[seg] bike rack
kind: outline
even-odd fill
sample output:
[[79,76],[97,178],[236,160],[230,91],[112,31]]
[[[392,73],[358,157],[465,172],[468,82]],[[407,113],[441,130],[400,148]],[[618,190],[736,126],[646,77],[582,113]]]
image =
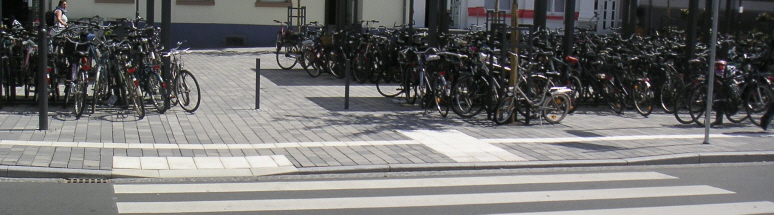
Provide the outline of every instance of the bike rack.
[[[287,9],[287,15],[288,29],[292,29],[294,22],[293,23],[294,17],[298,22],[294,23],[299,25],[298,26],[299,29],[296,31],[300,33],[307,30],[301,29],[300,27],[306,24],[306,7],[304,6],[299,7],[295,8],[291,6],[290,5]],[[295,11],[295,16],[294,14]]]

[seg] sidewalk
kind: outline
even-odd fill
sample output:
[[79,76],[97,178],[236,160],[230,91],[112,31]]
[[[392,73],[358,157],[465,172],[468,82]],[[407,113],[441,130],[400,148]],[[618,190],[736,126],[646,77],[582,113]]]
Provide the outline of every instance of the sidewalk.
[[[774,161],[774,132],[765,132],[749,123],[737,125],[727,124],[722,128],[712,129],[711,144],[702,144],[705,129],[694,125],[680,125],[672,115],[656,112],[647,119],[632,110],[618,116],[604,108],[584,108],[566,118],[558,126],[545,124],[496,126],[482,116],[471,119],[462,119],[452,114],[446,119],[431,111],[427,116],[419,108],[402,105],[399,100],[381,97],[372,85],[352,84],[350,109],[344,109],[344,81],[325,74],[313,79],[302,70],[278,70],[270,47],[245,49],[197,50],[185,56],[185,66],[195,74],[202,88],[202,105],[195,114],[188,114],[177,106],[163,114],[149,112],[145,119],[138,121],[123,119],[112,110],[102,108],[77,120],[60,107],[51,107],[49,130],[39,132],[37,107],[28,105],[4,106],[0,111],[0,177],[118,178],[123,177],[208,177],[253,176],[276,174],[309,174],[351,172],[518,168],[564,166],[635,165],[729,162]],[[261,58],[261,84],[260,109],[255,110],[256,58]]]

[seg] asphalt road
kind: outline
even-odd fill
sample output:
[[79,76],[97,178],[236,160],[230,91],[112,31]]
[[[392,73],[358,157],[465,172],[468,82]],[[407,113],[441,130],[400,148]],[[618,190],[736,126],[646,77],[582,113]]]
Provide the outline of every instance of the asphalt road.
[[774,214],[774,164],[768,163],[621,167],[565,168],[473,171],[351,174],[270,176],[254,178],[164,179],[117,179],[108,184],[64,184],[56,180],[35,180],[11,179],[0,183],[0,214],[123,214],[168,212],[172,213],[237,214],[497,214],[552,212],[546,214],[578,214],[585,211],[591,214],[657,214],[736,214],[755,213]]

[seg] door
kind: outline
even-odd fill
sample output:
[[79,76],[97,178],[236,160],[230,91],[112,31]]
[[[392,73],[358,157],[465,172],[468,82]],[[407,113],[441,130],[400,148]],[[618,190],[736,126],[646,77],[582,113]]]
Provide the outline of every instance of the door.
[[611,33],[615,31],[610,28],[618,28],[620,24],[619,18],[620,16],[619,12],[620,4],[619,0],[597,0],[596,6],[598,15],[599,15],[597,27],[597,33]]

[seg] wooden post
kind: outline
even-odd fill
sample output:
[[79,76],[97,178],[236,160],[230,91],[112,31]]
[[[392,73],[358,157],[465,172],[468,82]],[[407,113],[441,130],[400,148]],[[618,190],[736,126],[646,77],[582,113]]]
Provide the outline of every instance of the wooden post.
[[297,4],[296,15],[298,30],[296,31],[300,33],[302,31],[301,26],[300,14],[301,10],[300,11],[301,5],[301,0],[297,0]]
[[[518,53],[519,37],[520,32],[518,28],[519,22],[518,11],[519,9],[518,4],[518,0],[512,0],[511,15],[511,28],[514,28],[511,33],[511,44],[514,45],[513,50],[514,53]],[[519,78],[519,66],[518,68],[519,62],[518,55],[511,55],[511,66],[510,64],[511,71],[509,79],[509,85],[515,89],[517,87]],[[516,120],[516,115],[518,114],[513,114],[510,120],[512,122]]]

